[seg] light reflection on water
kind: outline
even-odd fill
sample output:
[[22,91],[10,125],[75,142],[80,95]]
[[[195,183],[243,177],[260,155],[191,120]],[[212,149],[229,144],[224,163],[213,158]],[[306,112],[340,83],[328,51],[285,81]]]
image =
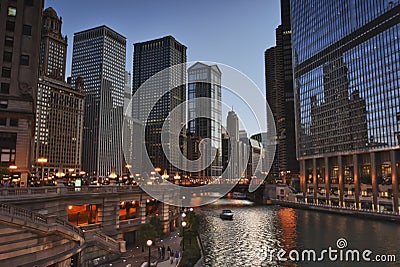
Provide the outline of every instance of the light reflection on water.
[[[266,258],[266,251],[273,249],[283,249],[288,252],[295,249],[314,249],[318,252],[330,246],[336,250],[336,239],[345,238],[349,245],[349,249],[357,249],[361,251],[368,248],[375,253],[396,254],[397,264],[384,263],[378,266],[399,266],[400,258],[400,251],[398,237],[400,237],[400,228],[398,224],[387,222],[375,221],[324,213],[271,206],[254,206],[249,202],[238,200],[228,200],[224,199],[215,204],[207,206],[201,209],[201,235],[205,250],[205,266],[220,267],[251,266],[377,266],[376,264],[338,262],[334,263],[326,262],[310,263],[279,262],[275,259]],[[219,219],[219,213],[226,208],[232,209],[234,214],[234,221],[226,221]]]

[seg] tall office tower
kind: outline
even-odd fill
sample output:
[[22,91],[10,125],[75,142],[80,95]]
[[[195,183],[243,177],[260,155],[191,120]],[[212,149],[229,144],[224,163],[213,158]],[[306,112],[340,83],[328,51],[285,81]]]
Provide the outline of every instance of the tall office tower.
[[112,173],[121,174],[122,170],[123,155],[122,148],[122,133],[124,98],[125,74],[126,50],[126,38],[113,30],[106,26],[100,26],[95,28],[79,32],[74,34],[74,41],[72,63],[72,83],[73,85],[78,77],[82,77],[85,81],[84,91],[85,95],[84,124],[83,137],[82,168],[90,175],[98,177],[103,177],[108,176]]
[[292,58],[291,35],[290,10],[290,5],[289,0],[281,0],[281,24],[276,30],[276,46],[268,49],[265,52],[266,98],[273,114],[276,126],[276,134],[277,146],[274,160],[270,172],[275,177],[280,176],[283,180],[299,173],[299,164],[296,158],[295,147],[295,123],[294,108],[293,85]]
[[132,90],[131,77],[131,73],[127,71],[125,71],[124,79],[125,83],[124,90],[124,109],[123,111],[124,115],[131,117],[132,115],[132,106],[131,102],[132,96]]
[[267,155],[266,150],[269,146],[267,137],[268,139],[267,132],[260,132],[262,133],[255,134],[251,136],[251,139],[257,140],[261,145],[262,147],[262,155],[261,153],[262,161],[262,172],[268,172],[269,170],[267,169],[270,164],[269,163],[273,160]]
[[293,54],[294,62],[297,156],[300,161],[300,175],[303,195],[297,197],[303,201],[368,209],[376,211],[388,210],[398,213],[399,209],[400,116],[400,59],[399,54],[400,2],[379,0],[355,1],[350,0],[321,2],[311,1],[291,1]]
[[[186,118],[184,105],[179,106],[179,111],[168,117],[171,111],[186,100],[186,69],[185,64],[176,69],[170,71],[161,77],[153,78],[147,83],[143,91],[139,92],[133,98],[137,100],[133,104],[133,117],[136,118],[145,125],[145,147],[142,151],[151,159],[151,166],[144,162],[146,171],[150,171],[153,167],[160,168],[163,174],[165,170],[169,175],[173,175],[177,172],[182,173],[181,169],[170,163],[169,158],[175,162],[179,162],[183,159],[176,150],[169,148],[173,147],[179,147],[184,155],[186,150],[184,142],[186,132],[184,123]],[[178,42],[171,36],[167,36],[162,38],[134,44],[133,69],[133,94],[135,94],[139,88],[144,82],[157,73],[175,65],[186,63],[186,47]],[[160,94],[169,89],[173,89],[161,97],[153,107],[152,101]],[[182,129],[179,137],[173,134],[171,127],[174,127]],[[165,150],[164,152],[161,142],[161,135],[163,134]],[[145,114],[144,110],[151,110],[150,114]],[[166,130],[162,133],[162,128],[165,122],[164,128]]]
[[19,176],[20,186],[25,187],[31,170],[33,130],[34,126],[39,60],[40,30],[43,1],[25,0],[5,0],[0,2],[0,70],[1,70],[0,81],[0,168],[8,168],[13,165],[13,173]]
[[[196,137],[203,139],[208,138],[212,142],[205,146],[202,156],[209,158],[211,157],[212,149],[217,153],[210,167],[202,166],[204,177],[198,177],[203,179],[219,177],[222,172],[222,143],[221,138],[222,116],[221,93],[221,72],[217,65],[209,66],[203,63],[197,62],[188,69],[188,101],[193,101],[193,103],[188,105],[188,131]],[[198,100],[197,102],[194,100],[200,98],[208,98],[211,100],[209,101]],[[196,160],[197,157],[191,158],[189,157],[190,160]]]
[[[67,44],[67,38],[62,36],[61,31],[62,20],[58,16],[54,9],[50,7],[43,12],[42,21],[42,37],[40,47],[40,59],[35,128],[34,149],[34,156],[32,164],[35,168],[37,177],[42,179],[41,175],[51,176],[57,172],[68,174],[75,174],[81,170],[81,154],[83,121],[83,107],[84,103],[83,84],[83,80],[79,79],[75,80],[78,84],[73,91],[70,84],[65,82],[65,68]],[[47,161],[44,165],[43,159]]]
[[[243,137],[244,134],[247,138],[247,133],[244,131],[239,131],[239,122],[237,114],[233,110],[229,111],[227,116],[226,131],[224,138],[224,147],[221,149],[224,151],[229,151],[229,158],[224,157],[225,166],[226,168],[222,176],[226,179],[238,179],[244,177],[247,164],[248,160],[248,149],[247,142],[241,142],[239,132],[241,132]],[[225,146],[228,145],[228,148]]]

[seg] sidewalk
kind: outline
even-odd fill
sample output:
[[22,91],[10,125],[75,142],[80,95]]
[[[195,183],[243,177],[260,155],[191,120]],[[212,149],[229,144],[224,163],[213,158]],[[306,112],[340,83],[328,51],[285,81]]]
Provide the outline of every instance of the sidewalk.
[[[162,241],[158,242],[155,246],[153,244],[151,251],[151,262],[159,261],[157,267],[161,266],[162,267],[171,267],[176,265],[174,260],[174,264],[170,264],[169,257],[167,250],[168,246],[175,252],[180,250],[180,246],[181,238],[178,234],[178,230],[172,232],[166,237]],[[106,264],[102,266],[125,267],[131,264],[131,267],[140,267],[143,263],[148,261],[148,247],[144,247],[144,252],[142,252],[141,246],[127,250],[127,258],[122,258],[118,260],[111,263],[109,263],[113,265]],[[160,259],[159,256],[158,248],[163,246],[164,244],[165,250],[165,259]]]

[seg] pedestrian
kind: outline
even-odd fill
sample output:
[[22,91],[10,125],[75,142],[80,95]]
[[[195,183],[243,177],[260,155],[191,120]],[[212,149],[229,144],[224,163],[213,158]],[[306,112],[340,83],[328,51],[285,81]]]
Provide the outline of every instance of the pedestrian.
[[169,254],[171,251],[170,247],[168,245],[167,249],[168,255],[169,257]]
[[170,256],[169,254],[170,258],[170,264],[173,264],[174,254],[172,250],[170,250]]
[[162,258],[164,261],[165,255],[165,247],[163,244],[162,249]]
[[178,264],[178,261],[180,256],[178,251],[176,251],[175,254],[175,263]]
[[158,247],[158,258],[161,258],[162,254],[162,248],[160,247]]

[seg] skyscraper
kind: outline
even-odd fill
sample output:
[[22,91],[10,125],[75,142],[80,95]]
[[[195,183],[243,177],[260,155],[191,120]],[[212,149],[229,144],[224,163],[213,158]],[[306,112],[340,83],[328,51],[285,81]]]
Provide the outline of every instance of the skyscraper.
[[122,133],[124,98],[126,49],[126,38],[113,30],[106,26],[100,26],[95,28],[79,32],[74,34],[74,41],[72,63],[72,83],[73,85],[78,77],[82,77],[85,81],[85,104],[84,119],[83,142],[82,165],[83,169],[90,175],[100,177],[108,176],[113,172],[120,175],[122,172]]
[[0,3],[0,50],[0,128],[0,168],[7,168],[11,165],[17,168],[14,173],[20,174],[20,186],[25,187],[31,170],[32,156],[32,143],[34,130],[35,110],[37,90],[41,20],[43,5],[43,1],[5,0]]
[[399,201],[400,123],[400,63],[399,54],[400,2],[379,0],[351,1],[310,1],[291,1],[293,54],[294,58],[294,68],[297,150],[297,156],[300,161],[300,174],[303,196],[299,197],[302,201],[384,211],[399,212]]
[[292,59],[291,35],[290,12],[290,5],[289,0],[281,0],[281,24],[276,30],[276,46],[265,50],[265,62],[266,92],[267,102],[270,107],[273,114],[276,126],[276,133],[277,147],[274,160],[270,171],[275,177],[280,176],[284,179],[299,173],[299,165],[295,155],[295,128],[294,109]]
[[[35,167],[37,178],[42,175],[50,176],[57,172],[75,174],[81,170],[81,155],[83,120],[83,111],[84,99],[83,88],[84,84],[82,79],[76,79],[76,84],[74,91],[69,84],[65,82],[65,69],[67,46],[67,37],[62,36],[61,31],[62,21],[52,7],[48,7],[43,13],[42,22],[42,35],[40,49],[40,59],[38,88],[36,112],[34,148],[34,159],[32,163]],[[38,158],[45,158],[48,162],[45,164],[38,162]]]
[[[175,113],[175,115],[168,118],[169,113],[176,108],[186,100],[186,69],[184,65],[176,71],[172,71],[167,75],[157,80],[150,81],[152,84],[146,87],[145,91],[139,92],[135,95],[139,88],[144,82],[157,73],[170,67],[179,64],[186,63],[186,47],[180,43],[172,36],[167,36],[162,38],[134,44],[133,69],[133,91],[136,101],[133,102],[133,117],[142,122],[145,127],[145,144],[146,148],[143,152],[147,154],[151,161],[153,167],[161,168],[163,173],[166,170],[169,175],[182,171],[171,163],[167,158],[173,159],[176,162],[181,160],[179,154],[169,148],[172,146],[177,147],[179,146],[182,151],[186,150],[184,146],[183,137],[185,133],[184,126],[186,116],[184,106],[180,106],[180,112]],[[179,138],[170,134],[171,130],[171,125],[182,128],[181,135]],[[158,100],[155,106],[151,106],[152,102],[156,96],[168,88],[172,89]],[[165,122],[165,133],[164,131],[166,151],[164,151],[161,142],[161,130]],[[142,111],[151,109],[149,116]],[[147,169],[152,166],[146,166]]]
[[[212,141],[208,146],[206,146],[202,156],[207,157],[211,157],[211,148],[215,149],[216,155],[211,165],[202,172],[206,177],[200,177],[203,178],[219,177],[222,172],[222,143],[221,138],[222,116],[221,93],[221,72],[217,65],[209,66],[203,63],[197,62],[188,69],[188,101],[198,98],[209,98],[211,101],[195,101],[191,104],[188,105],[188,132],[196,137],[201,139],[208,138]],[[198,158],[194,157],[188,160],[195,160]]]

